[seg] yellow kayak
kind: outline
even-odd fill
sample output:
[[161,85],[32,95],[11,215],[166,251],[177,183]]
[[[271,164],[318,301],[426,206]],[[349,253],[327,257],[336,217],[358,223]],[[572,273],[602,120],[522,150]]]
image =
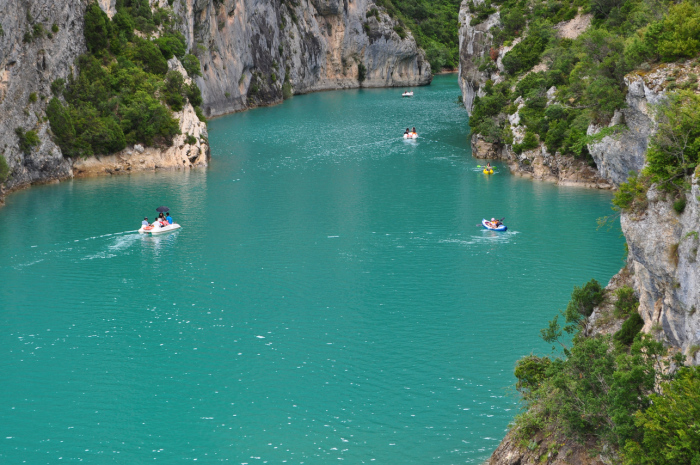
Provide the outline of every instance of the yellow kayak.
[[493,169],[484,169],[483,172],[485,174],[493,174]]

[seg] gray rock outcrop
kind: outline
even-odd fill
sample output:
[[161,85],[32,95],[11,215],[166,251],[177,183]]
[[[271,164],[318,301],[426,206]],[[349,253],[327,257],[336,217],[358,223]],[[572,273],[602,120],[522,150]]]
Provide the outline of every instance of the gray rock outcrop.
[[[626,99],[627,107],[617,111],[609,126],[623,123],[626,127],[621,132],[612,136],[606,136],[599,142],[588,145],[589,152],[595,161],[601,176],[609,180],[617,186],[626,181],[632,171],[639,172],[644,165],[646,152],[650,138],[655,129],[655,125],[650,105],[657,104],[664,99],[663,92],[659,93],[647,87],[643,79],[634,73],[625,77],[625,82],[628,87],[628,93]],[[591,125],[588,130],[589,135],[597,133],[601,128]]]
[[[700,270],[698,252],[700,245],[700,208],[698,179],[694,176],[692,189],[688,194],[685,210],[680,215],[675,212],[671,201],[653,187],[647,194],[648,206],[644,213],[626,213],[621,216],[621,225],[627,241],[629,251],[628,262],[633,274],[634,287],[639,295],[640,303],[639,312],[645,322],[643,331],[656,335],[688,355],[692,346],[700,346]],[[700,351],[688,360],[694,364],[700,364]]]
[[[470,115],[473,107],[474,98],[478,95],[480,89],[487,80],[492,78],[488,71],[479,71],[480,62],[484,57],[489,56],[493,43],[493,39],[490,30],[500,24],[500,13],[496,12],[490,15],[484,22],[474,25],[474,18],[470,9],[468,0],[464,0],[460,6],[459,17],[460,28],[459,33],[459,53],[460,53],[458,77],[465,107]],[[474,4],[479,5],[483,4],[485,0],[475,0]]]
[[[201,61],[203,76],[196,80],[201,89],[204,101],[202,107],[206,116],[215,116],[256,106],[282,102],[284,95],[283,86],[288,83],[288,91],[298,94],[322,90],[363,87],[413,86],[430,84],[432,77],[430,66],[409,31],[404,31],[405,37],[401,39],[398,23],[370,0],[303,0],[296,2],[273,0],[186,0],[174,2],[175,12],[183,21],[188,44]],[[365,80],[359,84],[360,68],[364,68]],[[377,14],[367,14],[376,8]]]

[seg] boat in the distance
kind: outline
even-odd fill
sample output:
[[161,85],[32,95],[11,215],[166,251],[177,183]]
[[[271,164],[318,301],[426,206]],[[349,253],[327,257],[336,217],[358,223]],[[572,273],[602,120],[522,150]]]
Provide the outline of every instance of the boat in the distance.
[[403,136],[404,139],[416,139],[418,138],[418,134],[409,132],[410,133],[404,133]]
[[483,172],[485,174],[493,174],[493,172],[494,172],[492,168],[488,169],[484,169]]
[[485,220],[487,219],[482,219],[482,223],[483,227],[489,230],[498,231],[506,231],[507,227],[503,224],[496,226],[490,221]]
[[413,91],[406,91],[402,93],[402,97],[412,97],[413,95]]

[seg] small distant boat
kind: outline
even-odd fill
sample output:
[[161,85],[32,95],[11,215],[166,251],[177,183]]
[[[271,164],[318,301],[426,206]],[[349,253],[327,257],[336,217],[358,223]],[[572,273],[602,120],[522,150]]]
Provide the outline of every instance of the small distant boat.
[[503,224],[498,225],[500,226],[494,226],[492,222],[485,220],[487,219],[482,219],[482,224],[486,229],[496,231],[507,231],[507,227]]
[[417,139],[418,137],[417,133],[404,133],[403,136],[404,139]]
[[151,234],[149,235],[161,234],[173,231],[182,227],[176,223],[169,224],[165,226],[161,226],[160,223],[156,222],[155,223],[147,226],[143,226],[137,231],[141,234]]
[[484,169],[483,172],[485,174],[493,174],[494,172],[492,168],[490,169]]
[[414,95],[413,91],[406,91],[402,93],[402,97],[412,97]]

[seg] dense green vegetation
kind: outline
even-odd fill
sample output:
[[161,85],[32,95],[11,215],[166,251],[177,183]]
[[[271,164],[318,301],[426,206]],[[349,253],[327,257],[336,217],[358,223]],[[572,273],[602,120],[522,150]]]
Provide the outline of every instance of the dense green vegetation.
[[4,155],[0,155],[0,183],[2,183],[6,181],[9,176],[10,172],[10,170],[6,160],[5,159]]
[[[76,79],[71,74],[67,82],[62,79],[54,81],[51,87],[54,94],[46,110],[56,142],[66,157],[84,157],[96,154],[110,154],[125,148],[127,144],[171,145],[173,136],[179,134],[179,122],[173,118],[172,111],[180,111],[188,100],[196,107],[202,103],[201,93],[196,84],[186,85],[180,72],[168,71],[167,60],[175,56],[181,59],[186,69],[194,75],[201,74],[197,58],[187,53],[184,37],[174,29],[168,11],[160,8],[153,14],[146,0],[119,0],[117,4],[117,12],[111,20],[94,2],[86,7],[84,32],[89,53],[77,59],[78,74]],[[133,33],[135,29],[148,33],[154,31],[157,26],[162,26],[159,37],[152,40],[142,38]]]
[[[636,311],[636,300],[627,287],[617,291],[623,313],[633,311],[614,336],[600,335],[586,338],[581,332],[594,302],[600,303],[602,296],[599,283],[592,281],[581,288],[575,288],[570,305],[562,315],[566,323],[562,328],[556,317],[542,333],[545,341],[558,343],[564,354],[546,357],[526,356],[516,364],[517,387],[528,410],[516,418],[517,433],[525,445],[537,431],[544,431],[546,436],[556,433],[598,445],[609,444],[618,449],[626,464],[700,464],[700,368],[675,370],[683,363],[683,355],[668,357],[662,343],[639,331],[644,323]],[[572,345],[563,337],[565,333],[573,334]]]
[[418,45],[425,50],[427,59],[430,63],[433,72],[438,72],[443,69],[456,69],[459,63],[458,14],[461,0],[376,0],[377,5],[385,8],[391,16],[399,20],[402,25],[397,33],[402,36],[405,25],[412,33]]
[[[484,85],[485,96],[476,98],[470,123],[473,132],[481,134],[487,142],[509,144],[514,143],[504,116],[518,111],[513,102],[521,96],[526,106],[519,111],[522,123],[527,127],[526,140],[512,147],[517,152],[536,147],[542,141],[549,151],[590,159],[585,145],[594,139],[585,133],[590,123],[606,125],[616,109],[624,107],[626,89],[623,78],[629,72],[641,66],[648,68],[651,63],[693,57],[700,53],[700,6],[687,0],[678,4],[665,0],[494,0],[493,5],[499,5],[503,19],[502,26],[494,31],[495,46],[507,45],[518,37],[524,37],[503,59],[506,80],[499,85]],[[692,112],[697,115],[697,99],[687,94],[672,102],[666,115],[671,124],[688,134]],[[579,8],[584,13],[591,12],[594,17],[591,28],[574,40],[557,38],[553,26],[561,21],[573,18]],[[697,162],[697,146],[690,145],[685,151],[677,171],[691,172]],[[678,159],[680,154],[662,150],[660,169],[652,169],[652,180],[659,182],[659,172],[666,169],[669,158]],[[682,120],[671,118],[671,113],[689,102],[695,105]],[[495,55],[491,54],[480,63],[481,70],[495,70]],[[543,60],[548,64],[548,70],[522,76]],[[556,86],[555,100],[547,105],[546,91]],[[683,177],[676,172],[662,177],[672,182]]]

